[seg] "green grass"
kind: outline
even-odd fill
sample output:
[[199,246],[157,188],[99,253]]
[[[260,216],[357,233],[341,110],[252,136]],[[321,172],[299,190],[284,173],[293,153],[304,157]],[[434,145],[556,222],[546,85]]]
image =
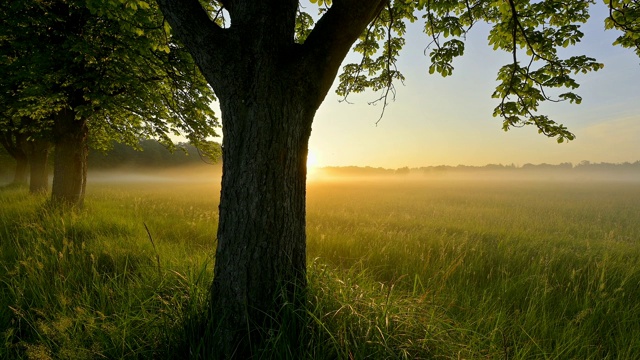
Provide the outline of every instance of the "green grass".
[[[640,359],[640,183],[486,182],[405,179],[382,182],[317,182],[308,185],[308,248],[310,288],[307,311],[309,335],[303,345],[304,358],[315,359],[459,359]],[[30,197],[23,188],[0,189],[0,358],[17,359],[182,358],[189,347],[206,346],[197,339],[197,319],[203,315],[212,274],[219,188],[209,183],[133,183],[117,185],[90,184],[84,210],[64,213],[47,208],[45,197]],[[260,358],[294,358],[288,343],[297,340],[296,334],[278,334]]]
[[[637,184],[501,183],[484,183],[431,181],[378,184],[337,184],[311,193],[309,204],[309,253],[319,257],[318,261],[361,276],[362,272],[380,286],[381,293],[392,288],[401,299],[407,299],[411,306],[402,306],[394,311],[410,311],[411,315],[396,318],[404,332],[403,345],[434,341],[433,334],[448,334],[424,357],[580,359],[640,359],[640,188]],[[439,313],[435,319],[414,320],[433,311]]]
[[[0,192],[0,232],[2,302],[0,310],[0,328],[4,329],[0,349],[0,358],[46,359],[51,358],[87,359],[106,358],[161,358],[172,351],[171,346],[184,340],[184,319],[192,312],[201,310],[206,298],[207,285],[210,281],[215,223],[211,219],[213,202],[177,201],[170,191],[150,185],[138,187],[109,187],[91,188],[85,210],[63,213],[47,208],[45,198],[28,196],[24,189]],[[144,224],[149,228],[153,243],[146,232]]]

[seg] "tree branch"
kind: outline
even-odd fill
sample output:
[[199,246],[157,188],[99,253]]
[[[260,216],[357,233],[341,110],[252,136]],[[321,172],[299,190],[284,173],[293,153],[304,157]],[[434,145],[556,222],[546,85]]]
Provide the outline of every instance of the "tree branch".
[[317,23],[302,46],[301,62],[311,65],[309,77],[319,84],[318,105],[323,101],[335,78],[340,66],[354,43],[370,23],[390,0],[334,0],[332,6]]
[[[377,20],[380,16],[380,13],[378,13],[375,18],[371,21],[367,27],[366,32],[364,35],[364,39],[369,39],[371,33]],[[358,78],[363,70],[366,59],[367,61],[367,57],[364,53],[359,64],[356,72],[353,78]],[[345,102],[350,103],[347,99],[352,92],[355,82],[352,82],[349,86],[345,91],[345,94],[341,101]]]
[[[198,65],[201,69],[210,68],[217,68],[222,65],[224,60],[223,51],[203,51],[212,48],[222,49],[228,45],[229,40],[225,35],[225,30],[220,27],[210,19],[207,13],[202,7],[197,0],[157,0],[159,6],[176,36],[189,50]],[[224,4],[229,3],[226,0]]]
[[234,10],[233,9],[235,1],[233,0],[218,0],[218,1],[222,6],[224,8],[230,13]]

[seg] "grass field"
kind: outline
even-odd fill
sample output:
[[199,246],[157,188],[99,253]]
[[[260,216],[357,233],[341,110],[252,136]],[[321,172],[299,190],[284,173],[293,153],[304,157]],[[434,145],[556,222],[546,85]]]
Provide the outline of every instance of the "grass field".
[[[495,181],[398,178],[386,181],[362,180],[312,182],[308,185],[309,333],[303,356],[310,359],[640,359],[640,182]],[[203,313],[212,274],[219,188],[212,182],[174,182],[145,180],[141,182],[90,182],[85,210],[65,213],[47,208],[45,197],[29,197],[25,189],[0,189],[0,359],[54,359],[183,358],[190,347],[200,346],[190,324]],[[276,343],[261,358],[286,358],[286,348]]]

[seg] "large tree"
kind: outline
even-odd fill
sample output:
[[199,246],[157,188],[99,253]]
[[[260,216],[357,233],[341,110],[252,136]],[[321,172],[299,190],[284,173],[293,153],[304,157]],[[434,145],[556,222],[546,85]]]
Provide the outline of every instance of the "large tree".
[[141,137],[154,137],[171,146],[170,134],[184,134],[195,144],[214,134],[217,121],[209,105],[214,99],[211,89],[198,71],[189,53],[181,49],[166,31],[162,16],[156,4],[143,1],[61,0],[23,0],[0,3],[0,14],[5,21],[0,29],[1,83],[6,103],[11,103],[11,116],[32,118],[41,128],[50,130],[55,149],[55,160],[52,199],[55,203],[82,204],[86,182],[88,147],[90,143],[99,148],[109,145],[112,139],[135,145]]
[[[512,62],[501,68],[498,74],[499,84],[493,94],[498,104],[493,115],[502,117],[504,130],[516,126],[533,125],[542,133],[560,141],[571,140],[575,137],[566,127],[536,112],[540,103],[546,101],[567,101],[579,103],[582,99],[572,91],[578,86],[572,74],[600,69],[602,65],[586,55],[561,58],[557,50],[581,41],[580,24],[588,20],[590,0],[547,0],[534,2],[519,0],[311,0],[320,6],[318,17],[309,15],[297,0],[220,0],[214,1],[184,0],[157,0],[177,38],[186,45],[220,102],[223,134],[223,173],[214,281],[211,290],[212,314],[222,319],[218,347],[223,357],[241,356],[277,331],[281,309],[293,298],[292,291],[305,287],[305,187],[307,146],[314,116],[338,74],[341,64],[350,50],[361,54],[361,62],[344,65],[337,90],[340,96],[371,89],[381,92],[379,100],[385,104],[394,91],[393,81],[404,79],[394,64],[404,42],[405,22],[423,21],[430,49],[430,73],[451,74],[453,58],[463,54],[465,35],[477,21],[492,24],[488,45],[512,53]],[[636,29],[637,3],[630,0],[608,2],[617,21],[607,21],[608,27]],[[637,46],[637,37],[629,36],[618,41],[625,46]]]

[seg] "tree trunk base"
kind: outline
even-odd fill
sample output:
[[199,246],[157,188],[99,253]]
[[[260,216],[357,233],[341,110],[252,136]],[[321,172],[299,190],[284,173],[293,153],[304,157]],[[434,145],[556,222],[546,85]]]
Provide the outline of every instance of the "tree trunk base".
[[[218,307],[210,307],[206,315],[206,319],[196,319],[187,326],[188,341],[197,340],[188,344],[188,352],[194,359],[303,359],[308,341],[308,335],[305,329],[309,327],[309,320],[305,303],[304,289],[300,288],[295,298],[288,301],[281,299],[276,299],[273,306],[279,310],[275,312],[262,313],[262,316],[250,315],[250,320],[245,322],[242,327],[231,326],[238,323],[235,314]],[[217,303],[212,294],[212,304]],[[282,288],[283,293],[289,291]]]

